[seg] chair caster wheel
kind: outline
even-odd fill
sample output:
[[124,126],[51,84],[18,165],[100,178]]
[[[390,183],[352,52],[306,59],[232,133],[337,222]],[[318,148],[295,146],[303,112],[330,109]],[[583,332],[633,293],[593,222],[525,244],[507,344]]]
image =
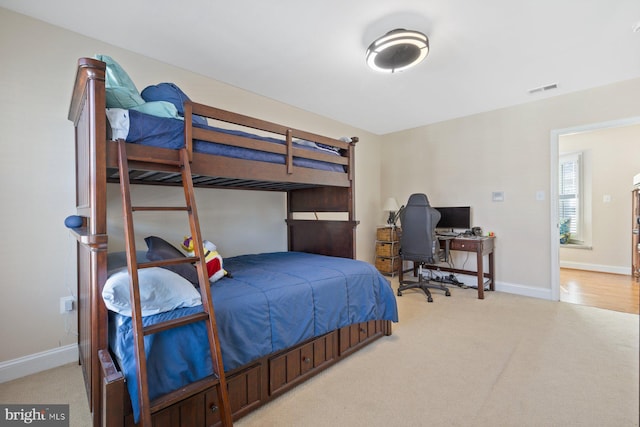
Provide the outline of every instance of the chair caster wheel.
[[402,293],[399,289],[397,292],[397,296],[402,296]]
[[433,302],[433,298],[432,297],[428,297],[428,302],[431,303]]
[[451,294],[448,290],[445,294],[445,296],[449,297],[450,295],[451,297]]

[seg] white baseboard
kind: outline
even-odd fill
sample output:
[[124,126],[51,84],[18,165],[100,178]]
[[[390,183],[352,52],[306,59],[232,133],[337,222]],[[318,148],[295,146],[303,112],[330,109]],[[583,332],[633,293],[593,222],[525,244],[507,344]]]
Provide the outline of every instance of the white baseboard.
[[[552,300],[552,293],[550,288],[542,288],[496,281],[495,290],[497,291],[541,299]],[[468,286],[477,286],[477,277],[472,275],[456,274],[456,278],[461,282]]]
[[2,383],[43,371],[60,366],[78,361],[79,354],[76,343],[65,346],[49,350],[0,363],[0,383]]
[[552,293],[550,288],[542,288],[509,283],[501,282],[496,282],[495,290],[497,291],[514,294],[524,296],[531,297],[548,300],[553,300]]
[[561,268],[567,268],[590,271],[607,273],[627,275],[631,274],[631,266],[625,267],[617,266],[601,265],[582,263],[566,261],[561,260],[559,264]]

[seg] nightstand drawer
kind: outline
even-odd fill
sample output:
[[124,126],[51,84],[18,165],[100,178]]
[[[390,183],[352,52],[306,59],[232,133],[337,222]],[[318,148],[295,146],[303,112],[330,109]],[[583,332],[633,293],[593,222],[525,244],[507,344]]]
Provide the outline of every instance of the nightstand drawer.
[[386,227],[382,227],[377,229],[377,235],[376,239],[380,241],[393,242],[399,240],[401,235],[401,229],[399,228]]
[[395,242],[382,242],[378,241],[380,242],[376,242],[376,256],[383,257],[397,257],[399,254],[399,244]]
[[376,257],[375,264],[376,269],[378,269],[381,273],[386,274],[392,274],[397,272],[400,264],[400,258],[398,257],[389,258],[385,257]]

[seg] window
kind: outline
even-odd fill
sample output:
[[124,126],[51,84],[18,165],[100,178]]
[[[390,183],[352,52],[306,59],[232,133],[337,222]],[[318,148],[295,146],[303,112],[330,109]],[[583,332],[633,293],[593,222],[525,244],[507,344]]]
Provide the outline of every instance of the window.
[[565,219],[569,218],[569,230],[571,234],[569,238],[569,243],[582,243],[583,239],[583,218],[582,214],[583,210],[582,197],[582,153],[571,153],[573,154],[561,155],[559,159],[559,222],[562,223]]

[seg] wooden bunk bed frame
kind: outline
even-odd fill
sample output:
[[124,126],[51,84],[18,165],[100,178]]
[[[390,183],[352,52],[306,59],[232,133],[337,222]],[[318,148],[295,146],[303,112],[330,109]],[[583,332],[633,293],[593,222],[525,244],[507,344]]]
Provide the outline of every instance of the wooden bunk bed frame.
[[[196,103],[185,103],[185,141],[190,152],[195,186],[287,192],[287,214],[288,250],[354,258],[356,225],[354,203],[354,147],[357,137],[348,143]],[[105,63],[91,58],[80,58],[68,117],[75,125],[76,155],[76,195],[77,215],[83,217],[83,226],[73,230],[77,243],[79,361],[82,366],[94,426],[135,426],[124,378],[110,354],[108,344],[108,313],[100,295],[107,278],[107,183],[118,180],[117,143],[108,138],[105,97]],[[382,320],[351,325],[262,358],[225,374],[234,420],[239,418],[382,336],[391,334],[391,322]],[[209,139],[207,132],[192,126],[192,113],[256,130],[281,134],[287,140],[284,146],[228,136],[224,143],[285,154],[285,164],[265,163],[192,152],[192,139]],[[184,400],[155,414],[153,420],[155,426],[204,426],[219,425],[215,389],[192,393],[185,387]],[[180,185],[173,174],[130,171],[132,184]],[[294,155],[343,164],[346,172],[331,172],[293,166]],[[343,156],[331,156],[297,148],[291,144],[295,137],[339,147]],[[155,158],[177,158],[178,151],[127,143],[127,150],[134,155]],[[346,220],[306,220],[294,218],[297,212],[347,212]]]

